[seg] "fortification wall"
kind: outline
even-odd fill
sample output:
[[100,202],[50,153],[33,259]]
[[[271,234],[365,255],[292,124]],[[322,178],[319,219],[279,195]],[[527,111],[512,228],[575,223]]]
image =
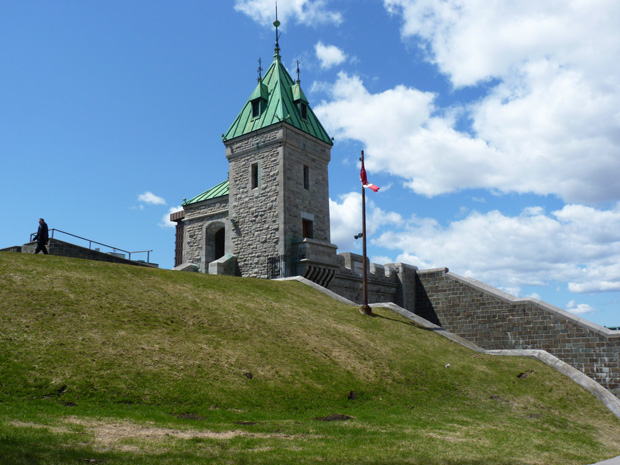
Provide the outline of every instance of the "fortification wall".
[[560,309],[534,299],[519,299],[476,281],[449,273],[447,268],[418,271],[416,281],[415,313],[420,316],[468,340],[485,349],[540,349],[548,352],[584,373],[605,387],[618,394],[620,390],[620,331],[612,331],[577,317]]
[[[77,258],[101,261],[142,266],[156,267],[157,265],[126,259],[95,250],[83,247],[56,239],[50,238],[47,248],[50,255],[56,255]],[[31,242],[23,245],[21,248],[21,253],[35,253],[37,242]]]
[[[415,303],[415,279],[416,267],[399,263],[394,263],[383,265],[368,263],[367,286],[368,300],[370,304],[374,303],[393,302],[405,308],[413,310]],[[349,253],[342,253],[338,255],[339,266],[328,289],[349,300],[361,304],[363,300],[362,278],[363,272],[363,257],[357,254]]]

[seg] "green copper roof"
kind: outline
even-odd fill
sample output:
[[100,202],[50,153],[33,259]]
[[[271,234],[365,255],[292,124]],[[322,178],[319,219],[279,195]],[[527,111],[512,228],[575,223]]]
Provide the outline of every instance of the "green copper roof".
[[189,200],[184,200],[181,206],[184,206],[203,201],[208,200],[227,195],[229,194],[229,181],[227,180],[223,182],[194,197]]
[[[309,106],[306,98],[300,86],[299,82],[295,83],[281,63],[280,56],[276,51],[273,62],[253,92],[234,122],[223,136],[223,140],[226,141],[281,122],[285,122],[333,146],[331,139]],[[260,107],[259,116],[253,117],[252,101],[257,101]],[[301,108],[302,104],[306,106],[306,117],[302,118]]]

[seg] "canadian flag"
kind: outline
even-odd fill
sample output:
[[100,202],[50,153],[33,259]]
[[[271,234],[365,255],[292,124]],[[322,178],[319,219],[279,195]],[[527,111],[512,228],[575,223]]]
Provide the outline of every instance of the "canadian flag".
[[363,160],[362,159],[360,177],[363,187],[368,188],[375,192],[378,192],[380,188],[377,186],[368,182],[366,173]]

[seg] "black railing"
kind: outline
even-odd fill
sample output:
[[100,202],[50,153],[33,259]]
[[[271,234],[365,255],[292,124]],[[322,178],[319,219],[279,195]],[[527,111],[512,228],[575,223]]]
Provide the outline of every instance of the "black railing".
[[[120,248],[112,246],[107,245],[96,241],[72,234],[61,230],[55,229],[49,230],[50,234],[50,238],[54,238],[54,232],[60,233],[79,239],[89,242],[89,249],[92,249],[92,244],[94,244],[108,248],[112,249],[113,253],[123,252],[128,255],[128,259],[131,260],[131,254],[147,253],[147,258],[146,263],[150,263],[150,253],[154,250],[136,251],[131,252]],[[32,233],[30,236],[30,241],[32,242],[34,237],[38,233]]]
[[267,273],[268,279],[275,279],[283,277],[285,273],[286,257],[285,255],[278,255],[280,256],[268,257],[267,260]]

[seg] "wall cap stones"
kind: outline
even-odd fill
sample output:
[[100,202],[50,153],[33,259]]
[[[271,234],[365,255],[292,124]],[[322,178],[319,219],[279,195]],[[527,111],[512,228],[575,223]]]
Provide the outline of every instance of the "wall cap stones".
[[[453,273],[446,272],[446,278],[458,281],[491,295],[505,302],[512,303],[530,303],[536,305],[544,310],[554,314],[557,316],[570,321],[587,329],[608,338],[620,338],[620,331],[614,331],[584,319],[552,305],[537,299],[531,298],[519,298],[497,289],[474,279],[457,275]],[[424,270],[427,271],[434,271],[432,270]],[[418,272],[421,274],[424,272]]]

